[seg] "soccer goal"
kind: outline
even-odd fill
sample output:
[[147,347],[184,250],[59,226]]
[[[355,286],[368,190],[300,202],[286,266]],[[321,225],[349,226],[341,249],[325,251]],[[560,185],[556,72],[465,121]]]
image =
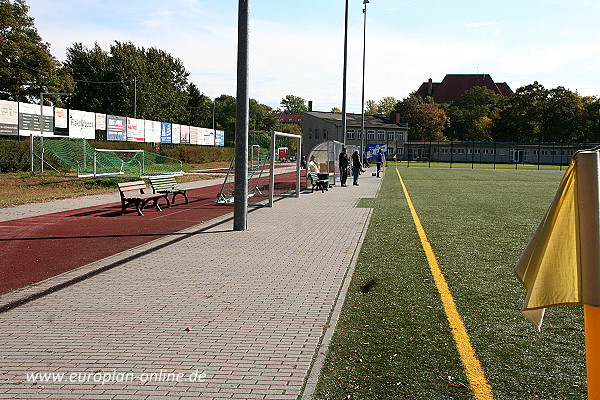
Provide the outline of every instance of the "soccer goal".
[[38,175],[52,175],[86,177],[109,176],[119,176],[146,177],[151,175],[170,174],[178,175],[183,174],[182,161],[141,150],[95,149],[84,139],[62,138],[46,138],[37,136],[31,138],[31,173]]
[[[272,207],[275,197],[299,197],[301,189],[301,169],[300,165],[301,153],[301,136],[280,132],[250,132],[248,140],[248,192],[249,204],[259,205],[268,199],[268,205]],[[222,204],[230,204],[234,203],[235,179],[235,160],[233,158],[220,191],[216,198],[216,202]]]

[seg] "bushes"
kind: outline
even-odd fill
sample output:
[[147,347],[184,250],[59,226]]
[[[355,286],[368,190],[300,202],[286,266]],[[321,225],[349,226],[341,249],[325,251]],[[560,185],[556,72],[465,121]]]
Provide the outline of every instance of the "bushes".
[[29,141],[0,140],[0,173],[9,172],[30,171],[30,160]]

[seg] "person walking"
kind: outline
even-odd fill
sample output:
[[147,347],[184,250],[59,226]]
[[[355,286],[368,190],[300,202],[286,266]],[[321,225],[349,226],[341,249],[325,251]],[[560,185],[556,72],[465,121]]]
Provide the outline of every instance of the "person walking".
[[341,152],[339,155],[339,159],[340,179],[341,187],[347,187],[346,183],[348,175],[349,159],[348,160],[347,149],[343,147]]
[[352,167],[353,181],[353,185],[359,186],[358,180],[360,173],[361,169],[361,165],[359,153],[356,149],[352,155]]
[[376,155],[376,161],[377,171],[376,175],[379,179],[381,169],[384,163],[385,155],[382,148],[381,150],[381,147]]

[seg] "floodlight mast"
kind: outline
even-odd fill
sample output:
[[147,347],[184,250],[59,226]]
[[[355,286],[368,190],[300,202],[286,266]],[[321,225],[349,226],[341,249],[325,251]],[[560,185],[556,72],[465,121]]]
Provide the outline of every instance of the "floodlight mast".
[[363,11],[364,17],[363,44],[363,59],[362,88],[362,100],[361,123],[361,146],[362,160],[366,159],[367,155],[365,147],[366,143],[364,122],[365,118],[364,108],[365,98],[365,71],[366,49],[366,28],[367,6],[370,0],[363,0],[364,7]]
[[238,25],[237,81],[236,116],[235,141],[235,178],[234,201],[234,225],[233,229],[236,231],[245,231],[247,227],[248,201],[248,149],[249,123],[249,100],[248,63],[249,53],[248,49],[249,27],[248,23],[249,17],[249,0],[239,0]]
[[344,56],[343,65],[343,87],[342,110],[342,129],[343,141],[344,148],[346,144],[347,128],[346,96],[347,98],[347,48],[348,26],[348,0],[345,0],[345,20],[344,43],[343,52]]

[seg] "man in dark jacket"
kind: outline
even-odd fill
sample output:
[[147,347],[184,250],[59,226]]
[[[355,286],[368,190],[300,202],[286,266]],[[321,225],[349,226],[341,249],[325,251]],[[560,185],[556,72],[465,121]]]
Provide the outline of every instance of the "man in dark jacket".
[[362,165],[360,161],[360,157],[358,152],[357,150],[353,152],[352,159],[352,167],[353,181],[353,185],[359,186],[358,180],[362,166]]
[[346,187],[346,183],[348,175],[348,171],[349,161],[347,154],[347,150],[344,146],[339,156],[340,181],[342,187]]

